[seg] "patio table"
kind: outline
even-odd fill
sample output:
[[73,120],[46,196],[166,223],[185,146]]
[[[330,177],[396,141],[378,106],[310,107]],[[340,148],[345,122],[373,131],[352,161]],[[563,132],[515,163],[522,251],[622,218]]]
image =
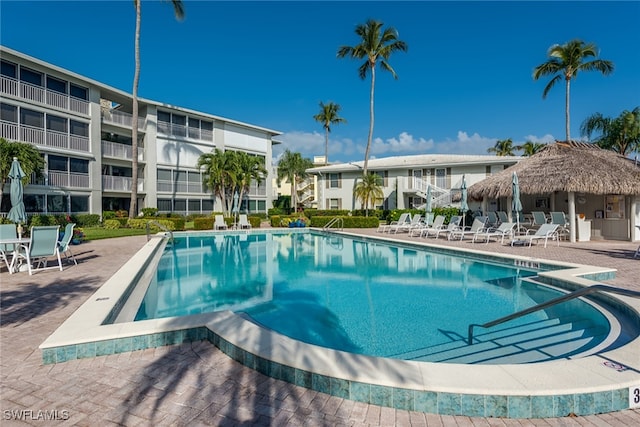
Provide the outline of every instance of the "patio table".
[[9,273],[18,272],[17,266],[14,265],[16,261],[18,255],[19,245],[30,245],[30,239],[25,237],[20,238],[16,237],[17,238],[8,238],[0,239],[0,245],[13,245],[13,249],[11,262],[9,268]]

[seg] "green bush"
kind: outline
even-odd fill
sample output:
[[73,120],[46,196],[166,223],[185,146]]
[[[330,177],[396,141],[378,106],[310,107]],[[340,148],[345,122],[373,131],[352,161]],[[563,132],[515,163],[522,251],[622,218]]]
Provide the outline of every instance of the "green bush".
[[262,217],[258,216],[248,216],[248,220],[251,225],[252,228],[260,228],[262,220]]
[[147,208],[142,208],[142,212],[144,217],[153,217],[157,216],[158,212],[158,210],[157,208],[149,207],[145,207]]
[[58,224],[57,224],[55,216],[51,215],[42,214],[39,214],[31,216],[29,225],[30,227],[35,226],[41,226],[60,225]]
[[[342,218],[343,222],[342,226],[345,228],[377,228],[379,225],[379,220],[377,217],[373,216],[366,217],[362,216],[336,216]],[[322,228],[336,217],[322,216],[317,216],[311,219],[310,224],[311,227]]]
[[[150,231],[156,233],[164,230],[157,226],[154,222],[156,222],[161,225],[172,231],[176,230],[174,222],[168,219],[158,219],[151,222],[149,227]],[[135,229],[146,229],[147,225],[151,220],[142,218],[140,219],[128,219],[128,227]]]
[[213,217],[203,217],[199,218],[194,218],[193,222],[194,224],[193,226],[194,230],[211,230],[213,229],[214,219]]
[[119,229],[121,226],[121,222],[115,219],[110,219],[105,221],[104,222],[104,228],[107,229],[113,230],[114,229]]
[[100,222],[100,215],[96,214],[80,214],[76,215],[72,215],[72,221],[76,223],[78,227],[94,227],[99,226]]
[[103,211],[102,214],[103,221],[108,219],[112,219],[116,218],[116,214],[115,211]]

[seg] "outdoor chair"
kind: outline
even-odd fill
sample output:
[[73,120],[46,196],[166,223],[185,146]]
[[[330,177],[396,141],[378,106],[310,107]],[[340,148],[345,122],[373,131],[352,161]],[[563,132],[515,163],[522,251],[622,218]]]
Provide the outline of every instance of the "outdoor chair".
[[[448,225],[437,230],[434,230],[434,238],[438,238],[439,237],[441,233],[443,233],[448,236],[452,231],[459,229],[459,225],[461,218],[460,216],[452,216],[449,221]],[[431,234],[430,231],[427,235],[427,237]]]
[[445,217],[442,215],[437,215],[430,225],[424,224],[423,226],[414,228],[409,231],[409,236],[417,236],[421,237],[424,235],[428,236],[429,232],[438,230],[444,227],[444,223]]
[[71,241],[73,237],[73,231],[76,224],[74,223],[68,223],[65,227],[65,231],[63,236],[58,243],[59,247],[59,251],[64,254],[67,261],[69,261],[69,254],[75,265],[77,265],[77,261],[76,261],[75,257],[70,248]]
[[533,220],[531,225],[535,227],[539,227],[544,224],[547,224],[548,222],[547,218],[544,212],[540,211],[532,211],[531,213]]
[[484,239],[486,244],[488,244],[491,238],[501,238],[501,244],[504,244],[504,240],[507,236],[513,239],[514,229],[517,223],[509,222],[502,222],[499,227],[495,228],[490,228],[482,230],[477,233],[473,235],[473,240],[474,244],[478,239]]
[[499,224],[499,220],[497,215],[496,212],[492,211],[488,211],[487,214],[487,225],[491,227],[497,227]]
[[[0,240],[5,239],[17,239],[17,230],[15,224],[0,224]],[[13,253],[15,249],[15,244],[0,244],[0,257],[5,263],[7,268],[11,273],[10,264],[7,255]]]
[[215,215],[214,224],[214,230],[226,230],[228,227],[222,215]]
[[506,212],[504,211],[498,211],[496,212],[500,224],[502,223],[509,222],[508,216]]
[[251,229],[252,226],[251,225],[246,214],[240,214],[239,217],[238,227],[241,229]]
[[559,225],[553,224],[547,223],[549,224],[543,224],[536,230],[529,230],[529,232],[534,231],[536,232],[533,234],[528,234],[519,236],[511,241],[511,246],[514,246],[514,243],[521,242],[525,245],[528,241],[528,246],[531,247],[533,241],[536,241],[536,245],[540,240],[544,240],[544,246],[546,249],[548,239],[555,239],[559,247],[559,239],[557,230]]
[[558,233],[560,237],[568,238],[570,233],[569,230],[569,223],[564,212],[550,212],[551,220],[551,224],[558,224]]
[[472,225],[469,227],[459,227],[449,232],[447,236],[448,240],[458,239],[456,238],[459,236],[461,241],[466,236],[472,237],[476,234],[486,229],[487,217],[483,216],[477,216],[473,221]]
[[397,221],[392,221],[388,224],[383,224],[379,225],[378,232],[388,232],[390,228],[390,227],[395,226],[400,224],[404,224],[409,221],[410,221],[410,213],[402,213]]
[[412,228],[419,227],[421,222],[422,216],[416,213],[411,219],[409,213],[409,219],[403,223],[395,224],[396,225],[391,225],[387,231],[389,233],[394,232],[396,235],[398,231],[407,232],[411,231]]
[[[35,226],[31,228],[30,236],[30,240],[28,244],[19,244],[17,253],[12,262],[11,270],[17,266],[14,264],[21,260],[25,260],[28,267],[29,274],[31,275],[35,272],[47,269],[52,269],[57,268],[61,271],[63,270],[58,242],[59,232],[59,226]],[[47,267],[47,262],[49,257],[56,257],[58,262],[58,266],[51,267]]]

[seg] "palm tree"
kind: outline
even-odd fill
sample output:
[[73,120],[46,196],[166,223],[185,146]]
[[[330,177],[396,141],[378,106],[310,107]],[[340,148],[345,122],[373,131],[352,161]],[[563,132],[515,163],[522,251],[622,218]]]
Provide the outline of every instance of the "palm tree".
[[494,147],[487,148],[487,152],[494,153],[498,156],[514,156],[514,150],[517,148],[513,146],[513,142],[511,138],[503,140],[498,140]]
[[382,178],[377,173],[368,173],[362,177],[362,179],[357,182],[354,188],[354,195],[357,200],[361,201],[362,205],[365,209],[365,216],[368,216],[368,208],[370,203],[374,208],[376,201],[384,198],[384,193],[381,187],[382,183]]
[[264,165],[264,158],[239,151],[235,153],[234,169],[235,185],[239,192],[239,204],[243,200],[244,195],[248,193],[253,182],[255,181],[258,185],[264,181],[268,173]]
[[523,156],[529,157],[535,154],[541,150],[542,148],[546,146],[546,145],[547,144],[528,141],[523,144],[524,145],[519,145],[515,147],[518,150],[522,150],[523,152]]
[[554,44],[549,48],[548,53],[549,60],[541,64],[534,69],[533,78],[537,81],[540,77],[547,76],[554,76],[545,87],[543,93],[544,100],[552,87],[564,77],[566,89],[565,100],[566,141],[570,141],[570,84],[571,80],[577,77],[578,71],[598,71],[606,76],[612,73],[614,69],[613,63],[607,60],[597,59],[585,62],[589,58],[595,58],[598,54],[596,45],[592,43],[586,44],[583,40],[575,39],[563,45]]
[[[137,213],[137,208],[138,166],[138,99],[137,95],[138,91],[140,71],[140,40],[141,18],[141,0],[134,0],[134,5],[136,12],[136,22],[134,44],[134,49],[135,63],[132,96],[132,174],[131,197],[129,212],[129,218],[134,218]],[[178,20],[184,19],[184,8],[181,0],[172,0],[175,15]]]
[[222,209],[223,213],[228,214],[229,210],[229,201],[227,189],[235,183],[235,177],[232,170],[231,157],[228,153],[233,152],[226,152],[217,148],[211,153],[206,153],[201,155],[198,160],[197,167],[203,171],[203,175],[205,187],[212,191],[215,198],[219,199],[223,204]]
[[364,24],[360,24],[356,26],[355,32],[360,38],[360,44],[353,46],[344,46],[340,47],[337,53],[338,58],[350,57],[356,59],[366,59],[359,68],[359,75],[361,79],[365,79],[369,69],[371,73],[370,106],[370,125],[364,161],[363,176],[367,176],[368,161],[372,140],[374,124],[374,103],[375,71],[378,60],[382,69],[390,72],[395,80],[398,76],[388,62],[391,54],[397,51],[407,51],[408,46],[405,42],[398,39],[398,33],[392,26],[382,30],[383,23],[370,19]]
[[320,102],[320,113],[313,116],[314,120],[323,124],[323,128],[325,129],[325,165],[329,164],[328,163],[328,150],[329,134],[331,130],[330,127],[333,124],[347,123],[345,119],[338,116],[341,106],[332,102],[325,104],[322,102]]
[[24,185],[28,184],[33,173],[38,177],[42,176],[42,172],[45,166],[44,159],[35,146],[27,143],[17,142],[10,142],[3,138],[0,138],[0,207],[1,207],[4,183],[9,175],[14,156],[19,159],[22,168],[26,175],[23,181]]
[[631,111],[624,110],[619,117],[615,118],[604,117],[601,113],[596,113],[586,119],[582,124],[580,130],[582,135],[590,139],[593,133],[599,131],[601,135],[593,141],[594,143],[602,148],[613,150],[624,156],[634,151],[640,151],[640,107],[637,107]]
[[278,163],[277,178],[278,186],[285,178],[292,184],[292,205],[295,213],[297,210],[297,183],[305,179],[308,175],[307,170],[313,167],[313,163],[310,159],[304,158],[299,152],[293,153],[287,149],[284,152]]

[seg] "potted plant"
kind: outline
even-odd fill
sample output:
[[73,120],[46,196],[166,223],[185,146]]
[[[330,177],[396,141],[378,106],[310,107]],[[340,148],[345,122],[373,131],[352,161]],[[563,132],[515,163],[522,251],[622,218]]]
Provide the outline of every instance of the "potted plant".
[[73,232],[73,236],[71,240],[71,244],[77,245],[83,242],[85,236],[83,230],[80,228],[74,228]]

